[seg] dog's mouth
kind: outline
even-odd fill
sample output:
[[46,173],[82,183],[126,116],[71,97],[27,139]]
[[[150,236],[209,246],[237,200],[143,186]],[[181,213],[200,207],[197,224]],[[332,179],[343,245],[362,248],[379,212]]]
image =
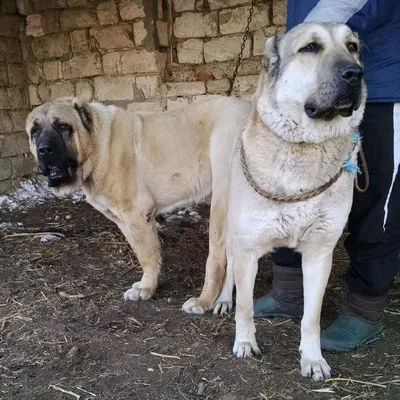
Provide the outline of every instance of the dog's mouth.
[[361,104],[361,101],[344,100],[336,103],[335,105],[327,108],[319,107],[309,103],[305,105],[304,110],[307,116],[311,119],[321,119],[326,121],[330,121],[339,115],[343,117],[348,117],[352,115],[354,111],[358,110]]
[[348,88],[348,84],[344,89],[339,86],[333,99],[329,101],[328,99],[318,101],[311,98],[307,102],[304,107],[304,111],[309,118],[315,120],[319,119],[329,121],[338,116],[345,117],[349,117],[360,108],[362,101],[362,86],[352,87]]
[[324,109],[317,108],[311,105],[305,105],[305,111],[306,115],[311,119],[322,119],[328,121],[333,119],[339,115],[343,117],[348,117],[352,115],[355,109],[353,105],[345,107],[335,107]]
[[47,177],[49,187],[58,187],[62,185],[69,184],[73,183],[76,179],[76,167],[70,166],[66,168],[62,168],[55,166],[50,165],[46,167],[45,171],[42,170],[43,174]]

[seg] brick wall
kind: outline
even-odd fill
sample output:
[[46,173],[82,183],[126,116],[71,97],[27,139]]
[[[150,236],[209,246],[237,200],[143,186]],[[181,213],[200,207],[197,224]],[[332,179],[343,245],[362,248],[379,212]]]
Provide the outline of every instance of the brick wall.
[[82,96],[107,103],[111,102],[132,110],[151,109],[162,109],[160,102],[160,84],[164,73],[167,56],[167,48],[160,47],[157,32],[157,1],[149,0],[92,1],[82,0],[33,0],[33,6],[37,12],[26,16],[26,34],[29,38],[29,54],[28,69],[30,106],[36,105],[63,96]]
[[[118,105],[132,111],[145,110],[169,110],[214,94],[227,93],[249,12],[250,1],[239,0],[0,0],[2,10],[0,24],[0,193],[15,185],[15,179],[34,172],[34,162],[28,153],[27,142],[23,132],[26,113],[33,107],[56,98],[66,96],[80,96]],[[265,37],[284,30],[286,5],[284,0],[257,0],[250,29],[251,34],[245,48],[243,60],[234,88],[235,95],[249,99],[254,88],[261,65],[261,52]]]
[[24,131],[26,117],[29,111],[26,70],[24,62],[24,53],[21,45],[24,22],[24,18],[18,15],[15,2],[2,0],[0,4],[0,193],[11,188],[13,182],[16,182],[18,178],[34,172],[35,165],[33,158],[29,153],[28,145]]
[[[233,73],[247,23],[251,0],[172,0],[173,6],[170,15],[171,27],[170,39],[171,43],[165,78],[166,82],[163,87],[163,94],[167,99],[167,109],[172,109],[177,106],[195,101],[202,97],[218,94],[226,94]],[[286,21],[286,2],[282,0],[258,0],[256,4],[250,26],[250,36],[247,41],[244,49],[242,62],[232,92],[239,97],[250,99],[256,85],[261,66],[261,60],[262,50],[266,37],[283,32]]]

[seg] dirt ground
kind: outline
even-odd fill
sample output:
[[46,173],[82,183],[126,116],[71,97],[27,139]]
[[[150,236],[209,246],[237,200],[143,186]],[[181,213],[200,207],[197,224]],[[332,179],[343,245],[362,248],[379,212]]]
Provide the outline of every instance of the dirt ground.
[[[79,399],[224,400],[276,399],[400,399],[400,288],[398,284],[393,288],[384,321],[385,329],[380,340],[370,347],[346,354],[324,354],[333,370],[333,379],[323,383],[314,383],[300,376],[298,356],[299,323],[281,319],[257,320],[257,339],[263,354],[261,358],[237,359],[231,353],[234,337],[234,315],[223,317],[186,315],[180,309],[185,300],[201,291],[207,248],[208,208],[202,205],[194,209],[199,215],[182,212],[160,220],[160,234],[163,244],[164,269],[157,295],[153,300],[135,303],[122,301],[122,293],[142,275],[137,260],[115,226],[85,203],[52,199],[29,210],[0,211],[0,399]],[[348,260],[340,245],[335,255],[333,273],[324,302],[322,326],[326,327],[335,317],[345,293],[341,277]],[[261,260],[255,295],[259,296],[271,289],[271,262],[266,258]],[[58,240],[45,243],[40,240],[44,232],[57,233]]]

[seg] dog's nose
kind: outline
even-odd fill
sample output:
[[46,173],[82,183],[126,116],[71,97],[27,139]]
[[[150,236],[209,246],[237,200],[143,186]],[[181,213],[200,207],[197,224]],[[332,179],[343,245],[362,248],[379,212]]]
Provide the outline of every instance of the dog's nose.
[[354,86],[359,85],[363,76],[363,71],[362,67],[357,64],[348,64],[340,68],[339,72],[342,79],[348,83],[349,85]]
[[38,151],[40,155],[45,156],[52,155],[54,152],[54,147],[48,144],[42,144],[38,147]]

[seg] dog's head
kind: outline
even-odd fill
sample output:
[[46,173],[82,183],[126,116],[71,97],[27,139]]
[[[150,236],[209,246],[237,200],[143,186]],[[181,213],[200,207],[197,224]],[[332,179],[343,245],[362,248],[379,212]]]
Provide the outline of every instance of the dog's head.
[[[272,37],[267,40],[265,47],[265,78],[262,83],[260,101],[266,103],[267,99],[262,97],[269,96],[268,103],[286,119],[288,118],[295,124],[305,127],[312,128],[357,126],[362,118],[366,96],[366,89],[363,77],[363,66],[360,58],[361,44],[357,34],[344,24],[338,23],[305,23],[295,27],[281,37]],[[340,129],[336,132],[331,132],[333,136],[341,134]]]
[[43,175],[47,177],[49,186],[55,195],[63,195],[73,193],[81,188],[83,176],[83,166],[90,156],[93,148],[93,127],[91,110],[88,104],[77,99],[60,99],[37,107],[28,115],[26,129],[29,138],[30,148]]

